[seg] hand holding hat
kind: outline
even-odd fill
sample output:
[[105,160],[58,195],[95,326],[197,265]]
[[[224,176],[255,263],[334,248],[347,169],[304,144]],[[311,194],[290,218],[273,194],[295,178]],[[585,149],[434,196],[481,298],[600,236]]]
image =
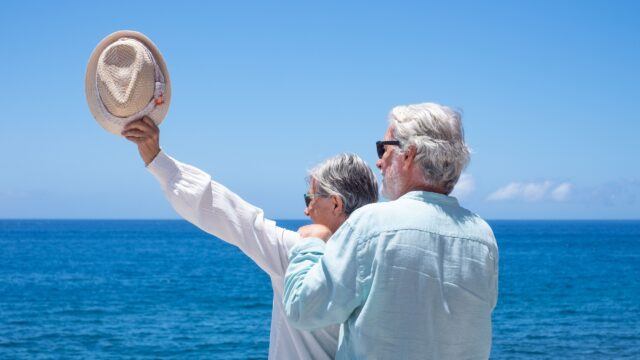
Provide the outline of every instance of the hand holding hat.
[[122,133],[127,139],[137,144],[140,155],[146,165],[152,162],[160,151],[159,136],[159,128],[151,119],[145,116],[141,119],[132,121],[126,125]]

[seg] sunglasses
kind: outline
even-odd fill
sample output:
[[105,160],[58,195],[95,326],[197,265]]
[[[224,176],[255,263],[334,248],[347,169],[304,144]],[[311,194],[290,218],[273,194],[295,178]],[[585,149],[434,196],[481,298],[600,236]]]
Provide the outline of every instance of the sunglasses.
[[376,144],[376,148],[378,157],[381,159],[385,153],[386,150],[385,145],[391,145],[400,146],[400,141],[395,140],[391,140],[389,141],[377,141]]
[[305,204],[307,208],[311,202],[314,198],[322,196],[319,194],[315,194],[305,193],[304,196]]

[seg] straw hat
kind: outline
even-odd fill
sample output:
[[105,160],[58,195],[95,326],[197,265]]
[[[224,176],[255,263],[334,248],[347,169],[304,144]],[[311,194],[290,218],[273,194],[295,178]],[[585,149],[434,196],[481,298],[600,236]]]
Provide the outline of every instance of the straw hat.
[[171,97],[171,87],[169,76],[164,59],[154,43],[141,33],[133,31],[123,30],[111,34],[102,40],[96,47],[92,53],[87,66],[85,81],[85,91],[88,104],[91,112],[99,124],[108,131],[118,136],[128,122],[148,116],[157,124],[161,123],[168,111]]

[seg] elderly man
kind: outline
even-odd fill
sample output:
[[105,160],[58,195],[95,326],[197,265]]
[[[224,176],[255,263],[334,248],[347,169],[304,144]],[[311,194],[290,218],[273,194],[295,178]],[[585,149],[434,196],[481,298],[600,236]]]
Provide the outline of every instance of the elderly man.
[[[285,309],[287,317],[298,328],[310,330],[342,322],[342,332],[337,354],[337,359],[485,359],[489,357],[491,345],[491,314],[497,300],[498,250],[492,230],[481,218],[460,206],[455,198],[449,196],[469,158],[469,150],[465,144],[460,114],[447,107],[431,103],[395,107],[390,113],[390,123],[383,141],[376,143],[379,159],[377,166],[384,176],[382,194],[391,201],[364,206],[352,214],[326,243],[317,238],[309,238],[293,247],[285,282]],[[306,229],[306,236],[326,237],[329,231],[318,225]]]
[[[285,319],[282,299],[284,288],[284,277],[290,249],[301,240],[300,234],[278,227],[275,222],[264,218],[262,210],[248,203],[197,168],[178,162],[160,150],[158,128],[149,118],[129,123],[122,134],[137,144],[140,154],[148,169],[160,183],[168,200],[181,216],[203,230],[227,242],[237,246],[270,276],[274,293],[270,338],[269,359],[333,359],[338,346],[338,326],[318,327],[312,331],[297,330]],[[378,193],[376,178],[364,161],[352,154],[342,154],[324,161],[309,172],[309,191],[305,195],[305,214],[310,217],[313,223],[322,224],[329,231],[335,231],[354,210],[366,204],[377,201]],[[299,233],[305,234],[304,226]]]

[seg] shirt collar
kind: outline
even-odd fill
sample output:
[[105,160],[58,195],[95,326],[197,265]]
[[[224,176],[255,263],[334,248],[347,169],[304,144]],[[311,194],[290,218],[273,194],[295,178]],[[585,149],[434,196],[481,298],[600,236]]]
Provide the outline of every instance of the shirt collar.
[[411,191],[398,198],[401,199],[409,199],[416,200],[428,203],[433,203],[443,205],[450,205],[459,206],[458,200],[455,197],[437,193],[425,191]]

